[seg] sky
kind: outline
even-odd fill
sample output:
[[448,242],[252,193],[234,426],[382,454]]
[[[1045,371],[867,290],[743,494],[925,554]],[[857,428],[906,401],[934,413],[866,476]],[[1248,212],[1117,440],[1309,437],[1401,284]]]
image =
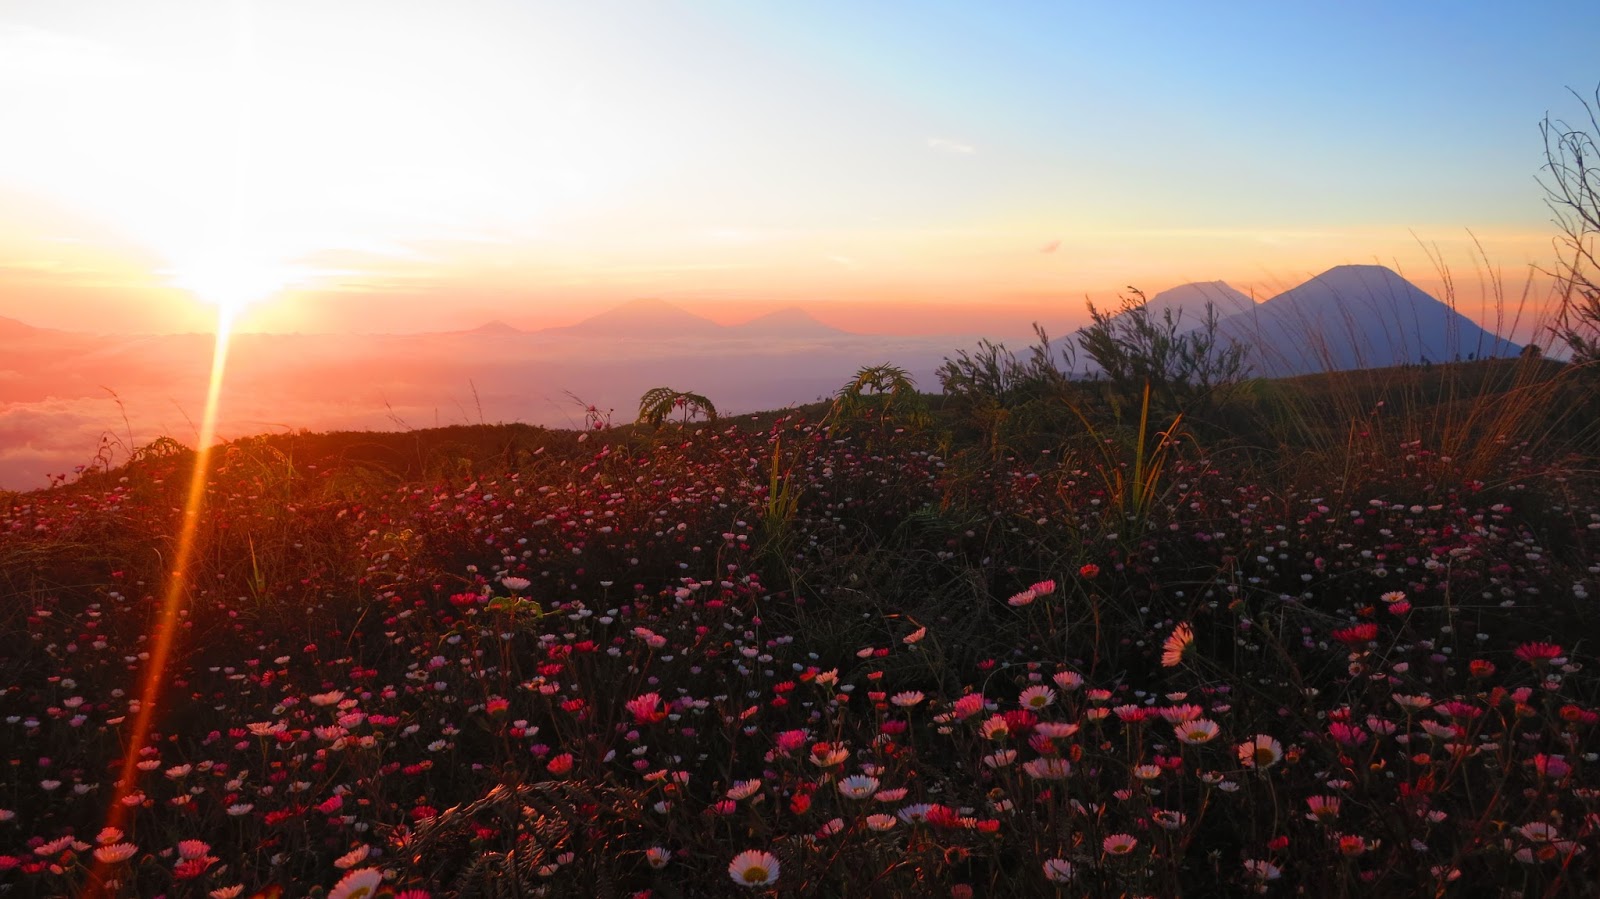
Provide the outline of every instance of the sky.
[[1515,295],[1531,266],[1552,266],[1555,231],[1537,179],[1544,154],[1538,126],[1546,114],[1573,116],[1600,80],[1593,56],[1600,6],[1578,3],[1275,3],[585,2],[330,0],[3,0],[0,20],[0,315],[47,327],[127,334],[207,329],[219,304],[237,306],[240,330],[410,332],[470,328],[496,318],[523,327],[566,324],[631,299],[657,296],[727,323],[797,303],[831,324],[877,333],[969,333],[997,319],[1053,315],[1132,285],[1151,293],[1188,281],[1224,280],[1264,298],[1338,263],[1386,263],[1436,293],[1442,261],[1473,304],[1487,298],[1483,275],[1499,275]]

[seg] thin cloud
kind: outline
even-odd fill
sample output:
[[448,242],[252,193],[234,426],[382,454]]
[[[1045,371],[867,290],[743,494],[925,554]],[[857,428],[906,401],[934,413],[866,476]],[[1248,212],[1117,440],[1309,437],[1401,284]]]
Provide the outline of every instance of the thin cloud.
[[970,144],[948,139],[935,137],[927,139],[927,146],[935,151],[957,155],[973,155],[977,153],[977,148]]
[[1039,248],[1040,254],[1053,254],[1059,250],[1061,243],[1060,239],[1056,239],[1046,243]]

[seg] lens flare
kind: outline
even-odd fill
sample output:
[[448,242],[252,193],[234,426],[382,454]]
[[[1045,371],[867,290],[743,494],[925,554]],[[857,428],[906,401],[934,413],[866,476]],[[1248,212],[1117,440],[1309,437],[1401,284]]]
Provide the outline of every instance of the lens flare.
[[[176,547],[162,600],[152,623],[152,647],[144,674],[119,776],[106,819],[106,826],[122,829],[132,808],[126,801],[137,793],[140,761],[162,699],[171,652],[189,597],[189,569],[194,555],[200,518],[205,506],[211,449],[214,440],[234,309],[220,304],[206,401]],[[85,896],[114,895],[105,875],[108,865],[97,860],[87,882]]]

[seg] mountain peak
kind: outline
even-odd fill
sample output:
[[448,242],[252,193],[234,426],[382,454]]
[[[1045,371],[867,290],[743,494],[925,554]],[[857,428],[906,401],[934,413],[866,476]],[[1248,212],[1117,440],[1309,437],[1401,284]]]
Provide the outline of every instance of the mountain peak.
[[849,332],[828,325],[815,318],[810,312],[798,307],[785,307],[756,317],[732,328],[741,334],[776,337],[816,337],[845,335]]
[[711,320],[691,313],[669,302],[656,298],[642,298],[627,302],[568,326],[546,329],[550,332],[581,336],[632,338],[662,338],[711,336],[725,331],[722,326]]
[[479,335],[498,336],[505,336],[525,334],[526,332],[508,324],[501,320],[496,319],[485,323],[476,328],[472,329],[467,333]]
[[1256,372],[1271,376],[1481,358],[1513,356],[1521,347],[1489,332],[1385,266],[1356,264],[1335,266],[1299,285],[1220,323],[1220,330],[1234,340],[1252,345]]

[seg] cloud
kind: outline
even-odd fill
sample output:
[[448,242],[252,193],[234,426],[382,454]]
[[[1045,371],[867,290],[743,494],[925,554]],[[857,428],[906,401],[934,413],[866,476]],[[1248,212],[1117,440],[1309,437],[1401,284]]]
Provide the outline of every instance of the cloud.
[[1039,252],[1043,254],[1054,254],[1059,248],[1062,242],[1058,239],[1054,239],[1044,244],[1039,248]]
[[977,153],[976,147],[966,143],[948,139],[935,137],[927,139],[927,146],[936,151],[957,155],[973,155]]

